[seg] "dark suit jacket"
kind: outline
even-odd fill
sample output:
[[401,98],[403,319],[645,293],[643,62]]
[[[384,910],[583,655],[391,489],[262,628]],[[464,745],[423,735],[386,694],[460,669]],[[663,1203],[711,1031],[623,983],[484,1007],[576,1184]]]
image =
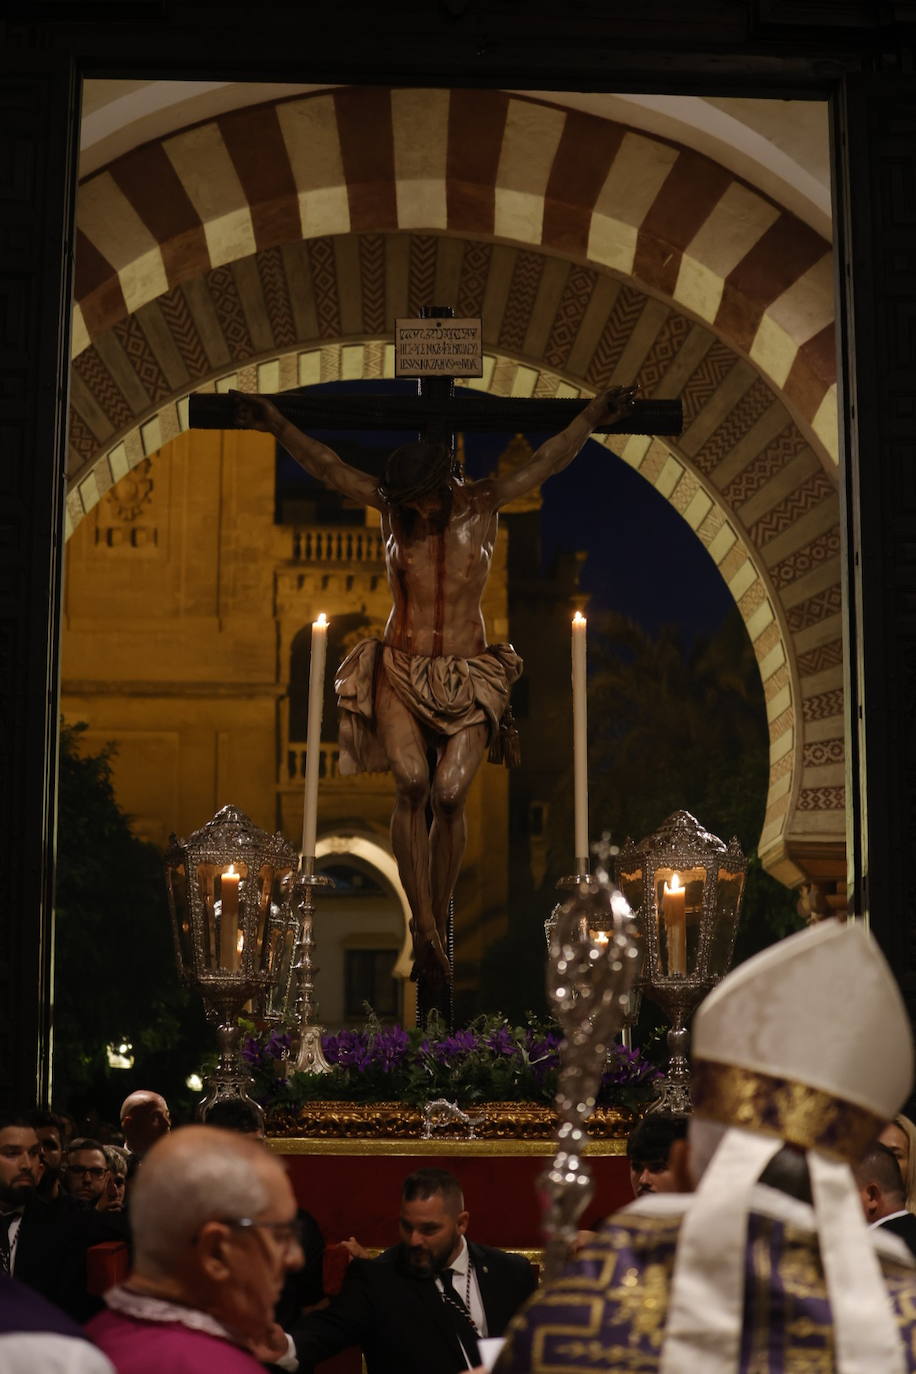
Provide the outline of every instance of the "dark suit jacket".
[[79,1323],[84,1322],[103,1306],[102,1301],[89,1295],[86,1289],[86,1252],[89,1246],[104,1240],[128,1239],[127,1220],[120,1214],[96,1212],[82,1207],[67,1195],[50,1201],[33,1197],[27,1204],[19,1230],[14,1259],[14,1278],[40,1293]]
[[[326,1310],[309,1315],[291,1331],[301,1366],[309,1367],[352,1345],[362,1346],[369,1374],[459,1374],[468,1367],[447,1311],[433,1278],[414,1278],[404,1267],[400,1246],[388,1250],[374,1260],[351,1262],[342,1290]],[[501,1336],[511,1318],[536,1286],[534,1270],[525,1257],[469,1242],[469,1249],[486,1314],[489,1336]]]
[[878,1223],[880,1227],[901,1237],[912,1253],[916,1256],[916,1216],[908,1212],[902,1216],[889,1218]]
[[316,1221],[309,1213],[300,1208],[296,1210],[302,1231],[302,1245],[304,1256],[304,1264],[302,1269],[288,1273],[275,1310],[275,1320],[285,1329],[289,1329],[302,1318],[302,1308],[316,1305],[324,1298],[323,1279],[324,1238]]

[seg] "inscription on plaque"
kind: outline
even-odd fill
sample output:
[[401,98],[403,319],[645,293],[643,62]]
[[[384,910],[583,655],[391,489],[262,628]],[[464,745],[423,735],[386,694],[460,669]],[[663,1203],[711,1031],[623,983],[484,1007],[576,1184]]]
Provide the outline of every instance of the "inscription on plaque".
[[483,365],[481,320],[472,318],[461,319],[441,318],[437,319],[396,319],[395,324],[395,375],[402,377],[443,376],[460,377],[477,377],[482,375]]

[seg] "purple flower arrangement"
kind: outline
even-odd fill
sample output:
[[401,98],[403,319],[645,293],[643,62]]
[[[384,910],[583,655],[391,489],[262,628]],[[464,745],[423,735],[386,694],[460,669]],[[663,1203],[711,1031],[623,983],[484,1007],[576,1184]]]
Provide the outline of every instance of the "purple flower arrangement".
[[[323,1036],[323,1048],[332,1073],[322,1075],[294,1073],[285,1078],[277,1071],[290,1046],[290,1035],[274,1032],[268,1037],[249,1035],[241,1051],[256,1080],[255,1096],[267,1107],[292,1107],[310,1100],[342,1100],[359,1102],[400,1101],[417,1106],[437,1097],[446,1097],[466,1107],[483,1101],[552,1103],[555,1094],[561,1036],[555,1024],[531,1019],[525,1026],[512,1026],[499,1016],[481,1016],[466,1027],[451,1031],[435,1024],[423,1030],[384,1025],[372,1016],[361,1029],[341,1031]],[[636,1110],[653,1096],[660,1071],[641,1051],[614,1046],[598,1099],[599,1105]]]

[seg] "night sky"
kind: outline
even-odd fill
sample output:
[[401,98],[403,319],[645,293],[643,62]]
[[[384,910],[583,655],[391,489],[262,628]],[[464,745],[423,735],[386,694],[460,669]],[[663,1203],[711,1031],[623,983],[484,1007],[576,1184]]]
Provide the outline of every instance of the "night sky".
[[[694,532],[668,502],[624,462],[597,443],[589,442],[570,467],[543,485],[542,551],[545,570],[561,551],[586,550],[588,557],[582,569],[581,584],[594,609],[620,611],[654,634],[662,624],[677,624],[688,641],[717,630],[733,602],[723,580]],[[315,436],[352,462],[372,470],[392,448],[416,438],[416,433],[340,431],[315,431]],[[465,443],[468,475],[478,477],[492,470],[511,435],[467,434]],[[309,390],[345,394],[359,392],[390,393],[411,389],[411,383],[376,380],[326,384]],[[278,491],[291,496],[309,486],[311,481],[285,453],[278,458]],[[535,449],[546,435],[531,432],[525,436]]]

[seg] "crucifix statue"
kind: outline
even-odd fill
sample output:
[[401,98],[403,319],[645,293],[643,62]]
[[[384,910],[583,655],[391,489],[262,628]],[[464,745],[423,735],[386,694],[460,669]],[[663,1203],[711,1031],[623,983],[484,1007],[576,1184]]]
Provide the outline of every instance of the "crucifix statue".
[[[335,683],[340,717],[340,772],[391,770],[397,794],[391,824],[392,846],[411,911],[414,971],[423,1012],[437,1008],[449,1014],[452,973],[448,950],[448,914],[465,847],[465,801],[474,775],[489,749],[491,760],[505,762],[510,689],[522,672],[522,662],[510,644],[489,644],[480,606],[496,540],[499,510],[571,463],[593,431],[647,432],[641,409],[669,408],[649,416],[654,432],[678,432],[677,402],[638,403],[635,387],[612,387],[585,404],[531,401],[513,406],[562,408],[564,426],[515,471],[469,482],[457,467],[449,429],[503,429],[505,421],[485,395],[479,407],[453,396],[451,379],[436,377],[424,391],[434,432],[391,453],[381,482],[347,463],[291,420],[303,398],[234,394],[192,398],[191,425],[250,428],[271,433],[309,475],[348,498],[379,511],[392,607],[382,638],[360,642],[339,667]],[[375,397],[370,425],[403,428],[406,402]],[[546,427],[543,416],[527,415],[523,428]]]

